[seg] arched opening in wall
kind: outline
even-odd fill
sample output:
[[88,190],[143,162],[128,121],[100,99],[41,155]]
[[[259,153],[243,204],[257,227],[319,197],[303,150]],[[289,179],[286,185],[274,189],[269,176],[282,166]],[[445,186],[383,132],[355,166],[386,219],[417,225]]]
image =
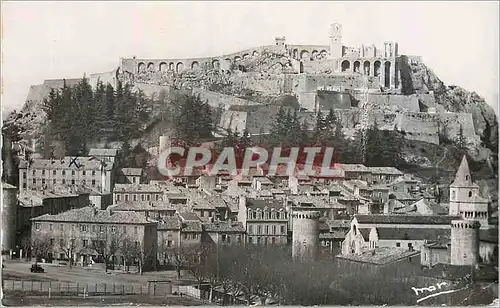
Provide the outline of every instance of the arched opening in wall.
[[456,197],[456,193],[454,189],[451,193],[452,197],[452,199],[453,201]]
[[313,50],[312,53],[312,58],[315,59],[318,57],[318,51],[317,50]]
[[322,50],[320,53],[320,54],[322,58],[326,58],[328,54],[326,50]]
[[239,56],[235,56],[234,61],[237,62],[241,60],[241,57]]
[[259,54],[259,52],[257,51],[253,51],[252,55],[254,56],[258,56]]
[[365,61],[364,64],[364,69],[363,71],[364,75],[368,75],[369,77],[370,73],[370,63],[369,61]]
[[299,54],[298,49],[293,49],[292,56],[292,58],[298,60],[299,58]]
[[199,63],[197,61],[193,61],[191,65],[191,69],[194,70],[198,70],[199,68]]
[[468,195],[470,196],[468,197],[472,197],[472,191],[469,191]]
[[178,62],[180,63],[177,63],[176,67],[176,71],[177,73],[181,72],[184,68],[184,66],[182,62]]
[[350,62],[348,60],[344,60],[343,62],[342,60],[341,67],[341,71],[344,72],[348,71],[350,68]]
[[144,72],[146,68],[146,67],[145,63],[141,62],[138,64],[138,73]]
[[356,244],[355,246],[355,241],[352,241],[351,244],[351,253],[354,254],[355,252],[355,248]]
[[375,77],[379,77],[380,76],[380,72],[381,62],[379,61],[375,61],[374,64],[374,75]]
[[384,85],[387,88],[391,87],[390,86],[390,78],[391,78],[390,74],[391,66],[391,62],[387,61],[384,66],[385,66],[385,69],[384,74],[385,72]]
[[245,59],[249,58],[249,54],[244,54],[243,57],[243,59]]
[[148,62],[148,71],[152,72],[156,69],[154,67],[154,63],[150,62],[149,64]]
[[169,65],[169,70],[174,71],[175,65],[173,62],[170,62]]
[[300,63],[300,68],[299,69],[300,73],[304,73],[304,65],[302,61]]
[[213,60],[212,62],[212,66],[214,70],[220,70],[220,64],[218,60]]
[[301,59],[305,60],[310,59],[310,55],[308,51],[304,50],[302,52],[301,50],[300,57]]
[[160,73],[161,72],[165,72],[167,69],[167,64],[165,62],[161,62],[159,66]]
[[359,61],[355,61],[354,64],[354,72],[359,73],[360,71],[360,63]]

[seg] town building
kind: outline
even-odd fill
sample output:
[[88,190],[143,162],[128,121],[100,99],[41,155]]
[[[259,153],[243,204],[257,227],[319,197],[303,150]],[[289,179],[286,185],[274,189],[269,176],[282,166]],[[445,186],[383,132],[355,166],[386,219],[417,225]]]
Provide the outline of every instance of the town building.
[[248,244],[267,245],[283,245],[287,244],[288,226],[288,214],[284,203],[276,200],[262,200],[246,198],[245,196],[241,196],[239,202],[238,220],[245,226],[248,238]]
[[177,204],[177,206],[172,204],[167,201],[122,201],[115,204],[110,207],[116,211],[131,211],[139,213],[152,220],[162,220],[171,217],[175,216],[176,212],[181,209]]
[[76,186],[89,186],[97,189],[103,193],[111,193],[113,189],[114,178],[113,171],[113,162],[102,162],[91,157],[68,157],[60,159],[34,159],[30,161],[21,161],[19,165],[19,187],[21,192],[27,190],[53,190],[59,187]]
[[[94,207],[88,206],[83,208],[71,210],[55,215],[46,214],[32,219],[32,244],[36,253],[38,245],[48,244],[47,256],[34,256],[45,258],[50,262],[54,260],[73,260],[77,265],[84,266],[95,263],[104,263],[104,259],[108,258],[109,262],[116,265],[125,264],[128,258],[133,258],[137,262],[141,262],[145,268],[153,268],[156,264],[157,242],[157,224],[148,220],[143,214],[127,211],[100,210]],[[128,242],[132,245],[124,245]]]
[[159,185],[151,184],[116,184],[114,188],[113,194],[113,198],[116,203],[123,201],[127,202],[129,201],[133,202],[138,201],[159,201],[164,199],[164,193],[163,189]]
[[108,162],[115,163],[115,161],[117,154],[118,150],[116,149],[106,149],[102,148],[98,149],[97,148],[93,148],[89,150],[89,154],[88,155],[89,157],[93,157],[102,162]]
[[246,241],[246,232],[244,227],[242,223],[237,221],[217,221],[210,223],[203,223],[203,233],[202,240],[203,244],[214,245],[244,245]]
[[18,192],[18,188],[14,186],[7,183],[2,182],[2,202],[1,206],[2,226],[2,236],[1,241],[2,245],[1,249],[2,255],[7,252],[12,253],[11,250],[15,248],[16,244],[16,227],[17,205],[18,201],[17,196]]
[[143,173],[143,169],[141,168],[121,168],[119,172],[118,182],[122,184],[141,184],[141,180]]

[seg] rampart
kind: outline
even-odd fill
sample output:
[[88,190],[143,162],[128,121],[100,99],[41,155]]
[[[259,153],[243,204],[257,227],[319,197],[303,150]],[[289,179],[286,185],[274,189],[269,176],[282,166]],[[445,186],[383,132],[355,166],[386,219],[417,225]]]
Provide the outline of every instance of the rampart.
[[278,93],[282,93],[285,85],[285,74],[276,75],[278,74],[252,73],[247,73],[245,74],[240,74],[234,75],[229,79],[233,84],[238,86],[242,88],[250,89],[254,91],[259,92],[265,95],[274,95]]
[[117,82],[117,70],[113,70],[113,71],[91,74],[89,77],[89,82],[94,89],[96,88],[98,81],[102,82],[105,87],[108,83],[111,85],[115,88],[116,88]]
[[45,85],[51,88],[58,89],[63,88],[65,82],[66,84],[66,86],[71,87],[77,85],[81,80],[82,82],[82,78],[70,78],[68,79],[54,79],[44,80],[44,85]]
[[158,96],[160,92],[165,92],[163,93],[168,94],[173,91],[173,87],[171,86],[157,85],[153,84],[139,83],[135,83],[134,86],[135,89],[142,90],[144,94],[148,97],[152,98],[153,97],[158,97]]
[[225,129],[230,129],[234,132],[237,131],[241,134],[245,129],[247,125],[247,120],[248,112],[244,111],[239,111],[227,110],[222,114],[220,122],[220,126]]
[[[367,99],[375,105],[375,106],[391,110],[392,111],[400,110],[407,111],[418,112],[420,111],[419,104],[419,97],[416,95],[411,95],[407,96],[403,95],[396,95],[384,94],[368,94]],[[358,100],[365,99],[361,93],[355,92],[352,95]]]
[[259,103],[243,99],[233,96],[205,90],[198,88],[192,90],[194,95],[199,95],[202,101],[208,101],[209,106],[216,108],[222,105],[225,110],[228,110],[230,106],[249,105],[259,105]]

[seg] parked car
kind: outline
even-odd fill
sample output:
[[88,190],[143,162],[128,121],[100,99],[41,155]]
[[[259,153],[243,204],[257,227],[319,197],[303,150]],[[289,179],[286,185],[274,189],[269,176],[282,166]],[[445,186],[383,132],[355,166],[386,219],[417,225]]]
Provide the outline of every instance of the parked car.
[[34,273],[44,273],[44,269],[39,265],[37,264],[33,264],[31,267],[31,272]]

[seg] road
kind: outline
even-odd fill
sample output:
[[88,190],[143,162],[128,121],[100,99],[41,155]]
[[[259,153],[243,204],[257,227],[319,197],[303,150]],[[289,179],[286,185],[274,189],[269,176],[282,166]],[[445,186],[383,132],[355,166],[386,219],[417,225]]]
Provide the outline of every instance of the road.
[[[16,260],[4,260],[5,268],[2,269],[2,276],[13,276],[17,280],[27,280],[31,279],[44,280],[49,280],[87,284],[101,283],[118,284],[147,284],[147,280],[176,280],[176,275],[175,271],[146,272],[141,275],[137,273],[126,273],[119,271],[109,271],[106,274],[103,268],[79,267],[59,266],[51,264],[38,263],[45,269],[45,273],[31,273],[30,270],[32,263]],[[188,278],[185,274],[184,277]]]

